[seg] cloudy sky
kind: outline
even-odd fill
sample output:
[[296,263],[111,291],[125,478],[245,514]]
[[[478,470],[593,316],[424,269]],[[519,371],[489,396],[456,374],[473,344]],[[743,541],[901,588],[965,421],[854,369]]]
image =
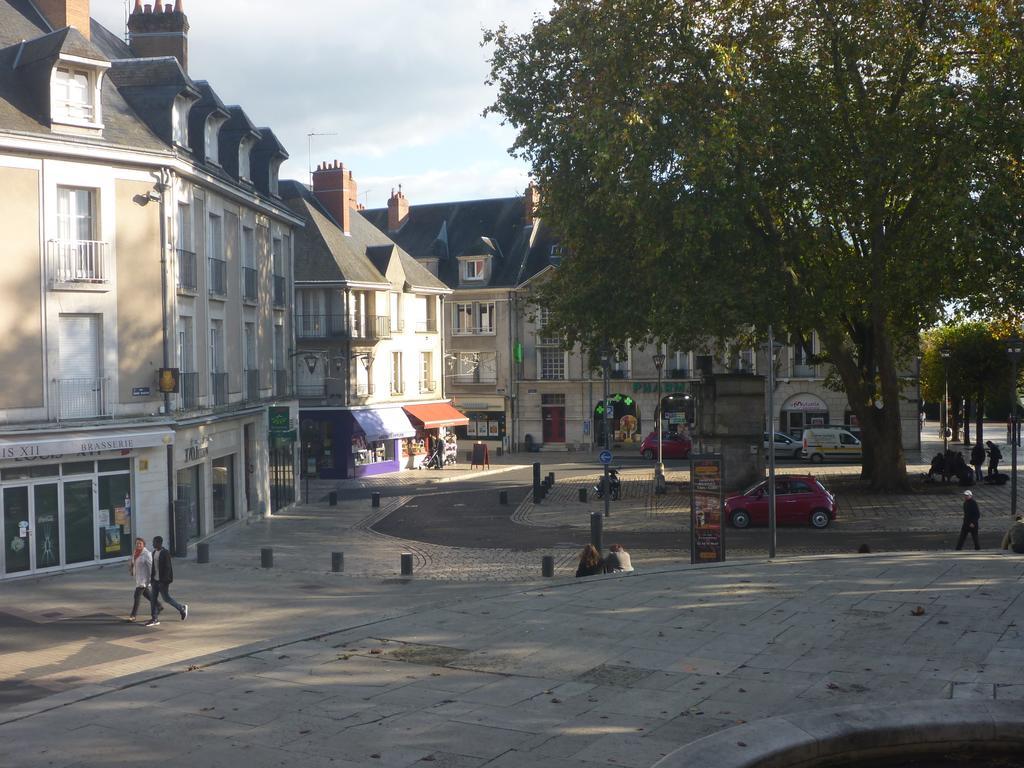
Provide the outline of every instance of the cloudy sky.
[[[384,206],[392,188],[400,183],[411,204],[521,194],[527,182],[527,167],[507,154],[514,134],[494,117],[483,119],[480,112],[493,101],[493,92],[486,85],[488,51],[480,46],[482,30],[506,22],[515,31],[526,31],[534,15],[548,11],[552,0],[290,0],[183,0],[189,20],[189,64],[191,77],[208,80],[226,104],[241,104],[255,124],[271,126],[291,154],[281,176],[306,180],[308,133],[337,134],[312,137],[311,162],[339,160],[354,171],[362,202],[369,207]],[[125,0],[92,0],[92,15],[117,34],[123,34]]]

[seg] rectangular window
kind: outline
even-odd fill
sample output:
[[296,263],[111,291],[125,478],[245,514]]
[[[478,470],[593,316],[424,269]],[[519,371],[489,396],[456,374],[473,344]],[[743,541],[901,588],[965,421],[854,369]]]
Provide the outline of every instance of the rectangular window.
[[472,303],[457,303],[453,305],[453,333],[456,335],[470,335],[474,333],[474,308]]
[[401,304],[402,294],[393,291],[390,295],[390,319],[392,332],[399,333],[404,331],[404,326],[401,308]]
[[182,373],[188,373],[195,370],[194,355],[193,356],[194,333],[193,318],[190,316],[181,316],[179,319],[178,342],[178,349],[177,347],[179,367]]
[[96,200],[96,189],[59,187],[57,212],[58,222],[58,238],[62,241],[97,241]]
[[485,263],[485,259],[471,259],[463,262],[464,266],[463,276],[465,280],[479,281],[484,279]]
[[243,226],[242,233],[242,260],[243,266],[253,268],[256,266],[255,253],[255,233],[252,227]]
[[545,334],[544,331],[548,326],[550,319],[550,311],[546,308],[540,308],[536,318],[537,340],[537,345],[550,346],[556,346],[560,344],[560,339],[556,336],[549,333]]
[[402,352],[392,352],[392,365],[391,394],[404,394],[404,380],[402,366]]
[[545,380],[560,380],[565,379],[565,356],[562,350],[557,348],[543,348],[538,350],[540,379]]
[[420,371],[420,390],[422,393],[431,392],[435,390],[435,384],[433,380],[433,356],[431,352],[422,352],[420,356],[421,360]]
[[173,139],[174,143],[180,146],[187,146],[188,142],[188,119],[189,103],[184,99],[180,98],[176,98],[173,103],[172,110],[172,123]]
[[488,303],[478,303],[478,325],[479,333],[485,335],[494,335],[496,330],[495,303],[492,302]]
[[250,167],[251,153],[253,144],[251,140],[242,140],[239,146],[239,160],[238,167],[240,180],[249,180],[251,175]]
[[212,508],[214,528],[217,528],[235,519],[234,459],[233,455],[212,460]]
[[92,78],[87,70],[64,67],[57,67],[54,74],[53,87],[54,119],[59,119],[89,122],[94,121],[95,114],[93,96]]
[[210,337],[210,369],[211,373],[218,373],[223,371],[224,360],[223,351],[223,320],[211,320]]

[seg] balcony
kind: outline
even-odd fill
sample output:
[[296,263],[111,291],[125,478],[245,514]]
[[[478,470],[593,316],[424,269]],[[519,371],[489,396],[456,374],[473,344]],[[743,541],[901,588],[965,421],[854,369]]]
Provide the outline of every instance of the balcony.
[[[497,384],[497,377],[496,373],[483,373],[478,369],[472,372],[462,373],[457,373],[453,375],[453,382],[456,384]],[[562,375],[556,378],[564,378]]]
[[245,391],[247,401],[257,401],[260,399],[259,374],[259,369],[246,369],[244,373],[246,386]]
[[[493,335],[497,334],[493,325],[487,326],[469,326],[455,327],[453,330],[453,336],[464,336]],[[555,345],[560,343],[557,339],[551,343]]]
[[252,267],[243,267],[243,293],[242,297],[244,301],[252,302],[256,302],[258,298],[258,274],[256,269]]
[[290,393],[288,373],[287,369],[274,369],[274,397],[287,397]]
[[273,305],[276,307],[286,307],[288,303],[287,300],[287,281],[285,277],[274,273],[273,278]]
[[57,410],[58,420],[94,418],[111,415],[108,399],[109,379],[105,378],[59,378],[53,380],[53,395]]
[[437,333],[437,324],[435,318],[429,318],[424,320],[415,321],[415,333]]
[[212,405],[217,406],[228,405],[228,373],[224,372],[222,373],[211,373],[211,387]]
[[392,337],[390,316],[378,316],[370,315],[364,317],[354,316],[351,321],[351,337],[354,342],[360,342],[372,344],[380,340],[388,339]]
[[197,290],[197,257],[196,253],[183,249],[176,249],[178,270],[177,271],[177,287],[178,291],[188,293],[195,293]]
[[47,258],[51,287],[59,289],[86,290],[105,290],[109,285],[109,262],[111,247],[109,243],[98,241],[74,240],[49,240],[46,245]]
[[208,285],[208,292],[210,296],[223,297],[227,296],[226,265],[226,261],[222,259],[214,257],[208,257],[209,280]]
[[419,383],[419,391],[421,394],[430,393],[434,392],[436,388],[436,383],[431,380],[421,380]]
[[630,379],[630,371],[627,369],[614,369],[609,371],[609,379]]
[[666,379],[686,379],[691,378],[691,371],[687,368],[674,368],[668,370]]
[[194,372],[184,372],[179,375],[180,396],[181,402],[180,409],[187,410],[195,409],[198,404],[198,373]]
[[315,314],[311,315],[299,315],[295,316],[296,326],[296,337],[302,339],[314,339],[337,338],[347,335],[347,323],[344,315],[328,315]]
[[800,364],[794,363],[792,367],[792,378],[816,378],[816,368],[814,365]]
[[325,399],[327,395],[326,381],[320,383],[300,384],[296,385],[296,397],[303,399]]

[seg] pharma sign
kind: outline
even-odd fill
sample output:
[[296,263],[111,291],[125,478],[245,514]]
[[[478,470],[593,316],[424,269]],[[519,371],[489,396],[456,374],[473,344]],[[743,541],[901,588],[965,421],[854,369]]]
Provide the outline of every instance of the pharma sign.
[[723,464],[721,456],[692,456],[690,462],[691,484],[691,563],[699,564],[725,561],[725,554],[723,502],[722,492]]

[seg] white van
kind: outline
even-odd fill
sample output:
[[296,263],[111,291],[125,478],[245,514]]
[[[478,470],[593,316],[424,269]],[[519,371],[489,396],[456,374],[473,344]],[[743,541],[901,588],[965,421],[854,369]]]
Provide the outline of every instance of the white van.
[[848,430],[834,427],[815,427],[803,430],[801,458],[808,459],[815,463],[820,463],[828,459],[860,459],[862,455],[861,441]]

